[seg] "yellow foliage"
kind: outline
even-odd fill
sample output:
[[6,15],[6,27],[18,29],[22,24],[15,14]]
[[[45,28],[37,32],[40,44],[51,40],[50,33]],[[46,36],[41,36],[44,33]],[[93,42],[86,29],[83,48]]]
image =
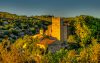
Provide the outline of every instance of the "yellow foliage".
[[74,50],[70,50],[68,53],[68,57],[69,59],[73,59],[76,55],[76,51]]
[[96,45],[97,43],[97,39],[96,39],[92,37],[91,39],[92,45]]
[[76,43],[75,36],[73,35],[69,35],[68,39],[66,40],[70,43]]
[[95,45],[91,48],[92,52],[91,50],[90,61],[93,62],[97,62],[98,63],[100,60],[100,44],[97,44]]
[[38,44],[36,45],[45,50],[46,48],[46,46],[42,44]]
[[83,43],[84,39],[88,39],[91,34],[91,32],[87,25],[86,26],[83,20],[81,23],[79,19],[78,19],[75,24],[76,31],[75,32],[80,38]]
[[99,63],[100,59],[99,60],[100,56],[100,44],[95,44],[95,45],[85,48],[81,50],[80,55],[81,56],[77,57],[77,61],[80,62],[85,63],[83,62],[87,63],[85,62],[94,63]]
[[23,48],[26,48],[27,46],[26,42],[23,46]]

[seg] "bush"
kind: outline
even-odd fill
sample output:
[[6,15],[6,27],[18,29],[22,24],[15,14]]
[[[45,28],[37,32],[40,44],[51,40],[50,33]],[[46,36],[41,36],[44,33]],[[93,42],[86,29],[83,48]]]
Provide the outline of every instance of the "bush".
[[77,43],[76,40],[75,35],[69,35],[67,41],[69,43]]

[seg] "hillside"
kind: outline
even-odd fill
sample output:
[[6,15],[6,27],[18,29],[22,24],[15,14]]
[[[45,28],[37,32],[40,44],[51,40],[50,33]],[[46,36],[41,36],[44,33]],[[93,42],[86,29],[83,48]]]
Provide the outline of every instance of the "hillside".
[[8,37],[9,37],[10,40],[13,41],[19,38],[19,37],[23,37],[25,35],[33,35],[37,33],[39,33],[39,29],[44,28],[46,29],[48,27],[46,26],[50,24],[50,18],[52,17],[46,17],[40,16],[40,18],[35,16],[28,17],[26,16],[19,16],[15,14],[11,14],[6,12],[0,12],[0,32],[1,30],[0,35],[0,40],[1,42],[3,38]]
[[[79,16],[66,18],[67,17],[60,17],[64,20],[64,24],[67,24],[68,28],[68,34],[67,41],[64,42],[60,45],[63,46],[66,44],[67,44],[67,47],[61,48],[60,50],[53,53],[50,51],[48,49],[49,46],[47,45],[48,46],[44,49],[42,49],[36,46],[36,44],[40,42],[40,40],[37,36],[37,38],[33,38],[34,35],[39,33],[39,30],[42,29],[47,29],[47,26],[51,24],[51,18],[55,16],[46,15],[38,16],[29,16],[31,17],[23,16],[18,16],[18,15],[5,12],[0,12],[0,62],[5,63],[99,63],[100,61],[100,19],[92,16],[82,15]],[[43,35],[44,39],[46,38],[49,39],[50,37]],[[55,44],[51,46],[53,47],[57,45]]]

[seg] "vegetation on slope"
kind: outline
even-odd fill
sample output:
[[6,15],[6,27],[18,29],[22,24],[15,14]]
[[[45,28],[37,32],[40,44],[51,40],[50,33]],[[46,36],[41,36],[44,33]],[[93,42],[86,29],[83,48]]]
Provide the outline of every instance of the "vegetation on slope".
[[14,42],[14,41],[20,37],[22,37],[27,34],[29,35],[33,35],[39,32],[39,29],[43,28],[45,29],[48,27],[46,26],[50,24],[50,21],[49,21],[51,17],[50,18],[49,16],[47,21],[47,17],[42,19],[43,18],[39,19],[41,18],[36,18],[36,16],[31,17],[23,16],[19,16],[15,14],[11,14],[6,12],[0,12],[0,40],[1,42],[3,38],[8,37],[9,37],[10,40]]
[[[68,24],[68,28],[69,32],[68,33],[68,37],[66,42],[68,46],[67,50],[66,48],[60,49],[61,50],[54,52],[56,53],[51,53],[51,51],[41,49],[35,45],[39,42],[39,39],[37,38],[33,38],[30,35],[33,35],[37,33],[38,28],[42,27],[45,28],[50,22],[51,16],[35,16],[30,17],[24,16],[16,16],[18,15],[2,12],[0,12],[0,30],[2,33],[0,32],[0,39],[2,39],[0,45],[0,62],[5,63],[99,63],[100,61],[100,19],[89,16],[83,15],[71,18],[63,18],[64,22]],[[17,34],[24,31],[24,33],[23,37],[19,34],[19,35]],[[17,37],[19,38],[15,39],[14,38],[10,36],[12,34]],[[29,29],[30,32],[32,32],[33,33],[25,33],[25,32],[25,31]],[[14,39],[13,44],[11,38]],[[30,28],[35,28],[33,29],[31,30]],[[35,31],[33,32],[32,31],[32,30]]]

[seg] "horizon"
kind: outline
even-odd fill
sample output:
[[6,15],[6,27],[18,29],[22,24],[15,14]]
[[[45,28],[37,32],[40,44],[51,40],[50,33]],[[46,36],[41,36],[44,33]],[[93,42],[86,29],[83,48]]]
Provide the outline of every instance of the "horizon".
[[[14,15],[21,16],[25,16],[29,17],[36,16],[51,16],[63,18],[73,18],[79,16],[92,16],[92,17],[100,19],[99,17],[96,17],[92,15],[80,15],[72,16],[64,17],[60,16],[48,15],[30,15],[32,16],[24,15],[20,15],[13,13],[8,12],[4,12],[5,13],[16,14]],[[1,12],[2,12],[4,11],[0,11]]]
[[51,15],[63,17],[73,17],[81,15],[88,15],[93,16],[99,18],[100,18],[100,13],[99,15],[100,11],[100,6],[99,8],[100,4],[99,3],[100,1],[96,0],[91,0],[93,1],[89,0],[83,0],[85,1],[79,0],[74,1],[72,0],[62,0],[64,1],[57,0],[59,1],[53,0],[48,1],[46,0],[41,0],[43,1],[39,0],[27,0],[29,1],[20,0],[22,1],[18,0],[12,0],[8,1],[4,0],[1,0],[0,3],[0,12],[7,12],[12,14],[23,15],[30,16],[34,16],[38,15],[36,16],[47,15]]

